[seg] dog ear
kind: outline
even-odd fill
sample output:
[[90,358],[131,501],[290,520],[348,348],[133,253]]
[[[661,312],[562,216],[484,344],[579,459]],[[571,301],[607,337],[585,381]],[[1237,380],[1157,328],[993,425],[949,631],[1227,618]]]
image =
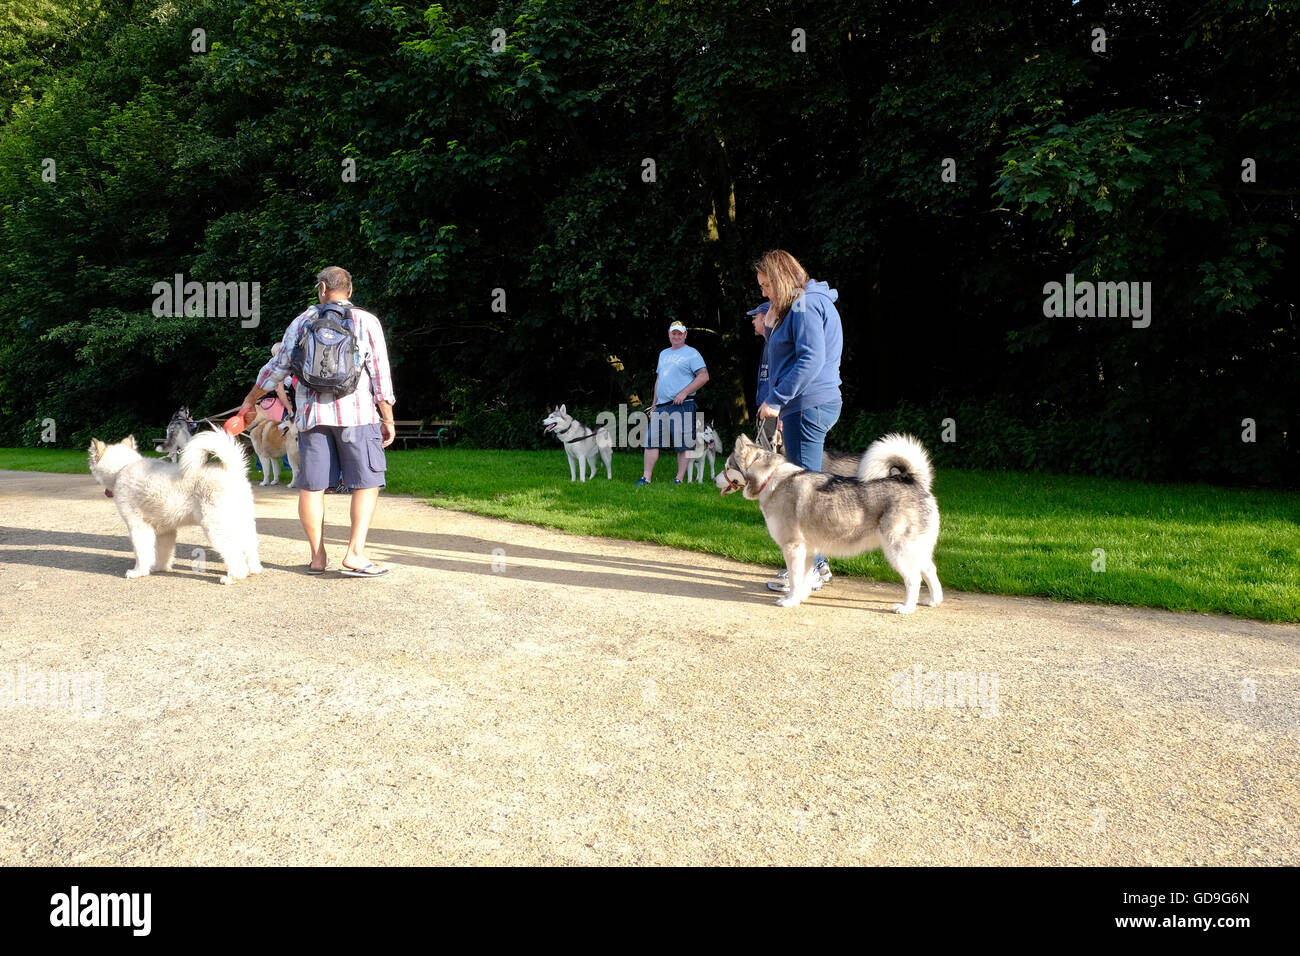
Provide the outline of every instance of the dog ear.
[[107,446],[104,442],[98,440],[92,437],[89,449],[90,464],[93,466],[101,459]]
[[562,404],[557,410],[562,414],[567,414],[566,405]]
[[127,435],[119,444],[123,445],[134,451],[137,447],[133,435]]

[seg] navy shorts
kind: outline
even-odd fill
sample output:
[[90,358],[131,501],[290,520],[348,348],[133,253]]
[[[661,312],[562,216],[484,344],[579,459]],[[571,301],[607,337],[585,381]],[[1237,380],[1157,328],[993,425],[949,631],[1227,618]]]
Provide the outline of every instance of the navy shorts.
[[356,426],[320,425],[299,433],[299,445],[301,473],[297,484],[300,489],[319,492],[334,485],[332,479],[341,469],[343,483],[351,490],[385,486],[386,461],[380,424]]
[[671,403],[653,407],[650,417],[646,445],[647,449],[673,450],[679,452],[691,450],[696,444],[696,407],[693,399],[687,399],[679,406]]

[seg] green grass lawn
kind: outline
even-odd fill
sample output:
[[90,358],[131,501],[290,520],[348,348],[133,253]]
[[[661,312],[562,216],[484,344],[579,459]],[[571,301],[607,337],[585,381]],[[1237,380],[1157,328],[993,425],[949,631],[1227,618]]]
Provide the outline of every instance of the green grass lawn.
[[[1002,594],[1047,596],[1054,599],[1224,613],[1265,620],[1300,621],[1300,494],[1230,489],[1199,485],[1161,485],[1078,477],[946,470],[937,474],[935,489],[944,521],[935,558],[942,583],[951,589]],[[632,485],[640,473],[640,454],[615,454],[613,478],[571,484],[562,449],[538,452],[437,449],[389,452],[389,492],[417,495],[439,506],[590,535],[648,541],[778,567],[781,555],[768,535],[756,504],[734,494],[722,499],[711,484],[673,486],[670,459],[661,459],[654,484],[640,489]],[[85,453],[65,450],[0,449],[0,469],[87,473]],[[831,562],[836,573],[898,583],[899,578],[878,553]],[[1093,571],[1096,548],[1105,551],[1105,571]]]

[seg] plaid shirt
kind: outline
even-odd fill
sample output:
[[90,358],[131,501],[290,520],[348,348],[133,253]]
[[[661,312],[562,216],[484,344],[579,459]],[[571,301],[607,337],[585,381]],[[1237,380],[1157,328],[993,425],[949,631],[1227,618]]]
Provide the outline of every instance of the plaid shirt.
[[[308,387],[299,380],[295,390],[296,423],[301,431],[321,425],[354,426],[380,423],[380,418],[376,403],[382,401],[395,404],[391,377],[383,332],[377,317],[352,305],[352,314],[363,362],[363,368],[354,391],[344,396],[323,395]],[[280,351],[258,372],[257,387],[269,391],[291,374],[292,352],[298,340],[302,323],[316,314],[317,306],[312,306],[293,320],[286,330]]]

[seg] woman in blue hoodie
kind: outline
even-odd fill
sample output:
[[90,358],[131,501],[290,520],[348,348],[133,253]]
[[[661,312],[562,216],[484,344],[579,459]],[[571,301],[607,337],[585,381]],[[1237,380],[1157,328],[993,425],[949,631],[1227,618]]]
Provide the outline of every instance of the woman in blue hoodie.
[[[841,416],[840,363],[843,341],[841,320],[835,304],[839,294],[825,282],[813,281],[795,257],[780,249],[766,252],[755,264],[758,285],[770,303],[766,314],[769,387],[765,401],[759,407],[758,418],[779,418],[787,457],[793,463],[814,472],[821,469],[825,436]],[[815,556],[815,589],[830,581],[832,575],[824,555]],[[776,592],[789,590],[784,571],[767,586]]]

